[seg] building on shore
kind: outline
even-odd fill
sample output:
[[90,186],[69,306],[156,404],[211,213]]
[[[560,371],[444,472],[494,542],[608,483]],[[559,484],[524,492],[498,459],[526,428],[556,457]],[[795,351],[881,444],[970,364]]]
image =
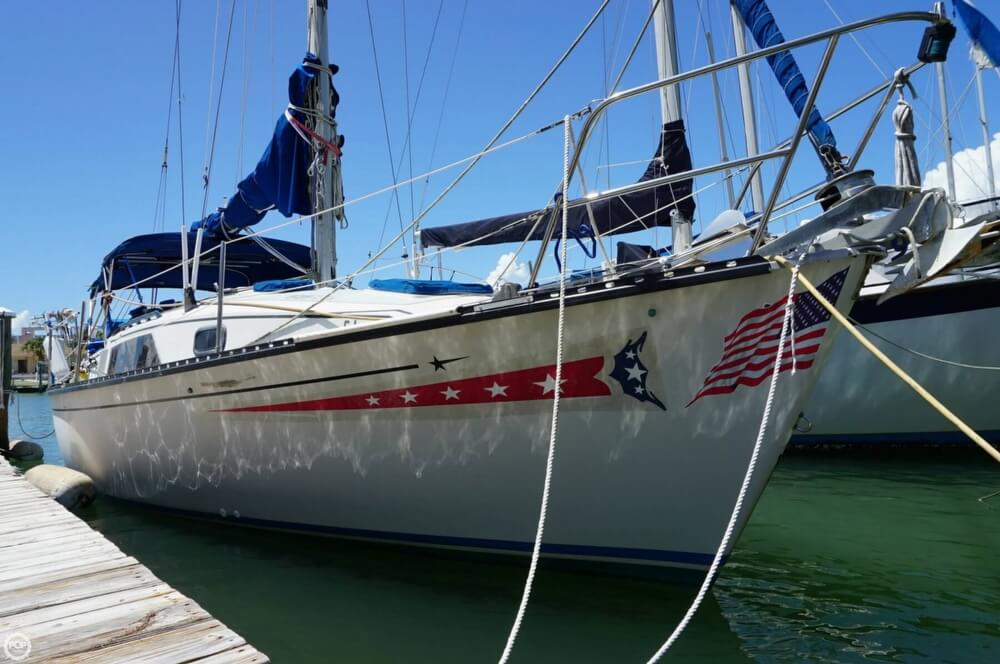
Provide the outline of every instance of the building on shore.
[[17,377],[36,377],[46,372],[46,364],[44,360],[40,360],[35,351],[31,348],[30,343],[34,338],[44,338],[45,328],[26,326],[13,339],[11,352],[12,372]]

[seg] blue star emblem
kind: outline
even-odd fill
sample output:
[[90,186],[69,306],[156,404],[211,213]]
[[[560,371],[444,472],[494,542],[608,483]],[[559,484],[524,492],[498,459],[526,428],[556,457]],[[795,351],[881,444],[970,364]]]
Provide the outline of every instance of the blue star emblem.
[[609,375],[619,383],[624,393],[642,402],[652,403],[662,410],[666,410],[665,405],[647,388],[647,381],[649,374],[647,367],[641,362],[640,355],[648,333],[644,332],[634,343],[630,338],[621,351],[614,356],[614,368]]

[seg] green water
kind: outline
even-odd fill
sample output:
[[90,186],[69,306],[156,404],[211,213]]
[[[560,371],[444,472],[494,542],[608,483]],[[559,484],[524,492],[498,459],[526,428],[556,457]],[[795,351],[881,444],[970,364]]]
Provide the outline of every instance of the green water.
[[[937,451],[918,455],[792,455],[783,460],[713,592],[666,661],[857,662],[1000,662],[1000,497],[983,503],[976,498],[1000,489],[1000,471],[973,452]],[[278,662],[495,662],[519,601],[526,565],[450,558],[410,549],[381,547],[229,527],[167,516],[103,498],[83,514],[93,526]],[[641,662],[659,646],[690,602],[695,588],[664,583],[570,574],[542,566],[513,662]],[[47,397],[22,395],[22,422],[31,433],[44,433],[49,426]],[[60,461],[53,439],[44,440],[49,463]]]

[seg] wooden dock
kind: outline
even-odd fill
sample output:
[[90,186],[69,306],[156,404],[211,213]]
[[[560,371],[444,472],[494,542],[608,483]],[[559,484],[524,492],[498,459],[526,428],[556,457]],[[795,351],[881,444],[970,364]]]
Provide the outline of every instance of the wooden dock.
[[[35,488],[0,457],[0,664],[28,662],[67,663],[179,663],[232,664],[265,663],[269,659],[187,597],[167,585],[134,558],[126,555],[83,521]],[[24,657],[25,647],[30,641],[30,649]]]

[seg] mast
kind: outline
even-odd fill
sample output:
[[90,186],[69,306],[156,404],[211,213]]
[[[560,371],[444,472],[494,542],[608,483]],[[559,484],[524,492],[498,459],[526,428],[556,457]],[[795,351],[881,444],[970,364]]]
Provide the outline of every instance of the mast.
[[[317,73],[315,91],[316,96],[311,105],[317,116],[311,118],[312,129],[329,143],[335,143],[337,139],[331,113],[331,81],[329,67],[327,32],[327,18],[328,0],[307,0],[307,25],[308,31],[307,50],[320,60],[320,69]],[[337,262],[336,245],[336,218],[342,214],[327,212],[312,217],[312,245],[314,257],[313,269],[319,282],[335,279]],[[313,211],[326,209],[339,204],[339,188],[334,185],[339,173],[339,158],[329,154],[325,164],[321,159],[310,178],[310,192],[313,198]]]
[[[678,59],[675,34],[675,22],[673,0],[651,0],[655,7],[654,20],[654,27],[658,75],[662,79],[675,75],[678,70]],[[679,84],[660,88],[660,96],[661,116],[664,124],[681,119],[681,92]]]
[[[759,154],[759,149],[756,130],[756,117],[754,107],[752,89],[749,71],[749,63],[743,63],[737,66],[744,128],[746,138],[747,156],[753,156]],[[741,56],[747,53],[744,22],[737,7],[731,1],[730,8],[736,55]],[[765,205],[759,167],[752,177],[750,189],[754,212],[761,212]]]
[[[717,72],[713,70],[711,78],[716,115],[717,129],[719,133],[720,147],[720,157],[723,162],[729,161],[729,157],[726,136],[726,129],[722,104],[722,97],[718,79]],[[731,171],[728,169],[723,172],[728,204],[732,209],[735,203],[735,195]],[[710,65],[715,63],[715,52],[711,32],[706,32],[705,35],[707,51]]]
[[947,180],[947,193],[952,202],[956,202],[956,190],[954,170],[952,136],[950,124],[949,109],[944,63],[939,61],[936,65],[942,121],[942,134]]
[[[654,27],[658,75],[661,80],[678,74],[678,61],[673,0],[651,0],[654,7]],[[679,85],[671,85],[660,88],[660,101],[662,124],[667,124],[681,119],[681,91]],[[686,250],[691,244],[691,220],[682,217],[676,206],[672,214],[673,218],[671,223],[674,253]]]
[[[953,159],[952,133],[951,132],[945,68],[944,61],[938,61],[936,65],[937,79],[939,90],[939,97],[941,109],[942,133],[947,180],[947,193],[952,202],[956,202],[956,192]],[[933,10],[941,16],[945,16],[944,6],[942,2],[936,2]]]
[[987,193],[991,200],[989,204],[991,210],[997,209],[996,192],[996,186],[992,158],[991,139],[982,76],[983,69],[990,65],[988,57],[974,46],[971,52],[975,71],[979,109],[979,118],[983,136],[985,155],[985,162],[988,184]]

